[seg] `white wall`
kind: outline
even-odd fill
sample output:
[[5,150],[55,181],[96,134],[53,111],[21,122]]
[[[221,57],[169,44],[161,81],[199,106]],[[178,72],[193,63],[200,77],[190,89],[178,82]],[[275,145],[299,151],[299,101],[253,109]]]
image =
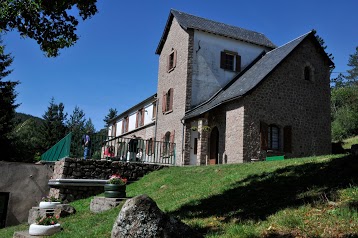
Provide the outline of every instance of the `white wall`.
[[239,41],[232,39],[211,34],[195,30],[194,35],[193,67],[192,94],[192,106],[195,106],[209,99],[212,95],[224,86],[231,80],[233,79],[237,72],[228,71],[220,68],[220,63],[221,51],[226,50],[237,52],[241,57],[241,69],[243,69],[253,61],[263,50],[268,49],[265,47],[259,46]]
[[153,112],[153,104],[151,104],[145,107],[144,108],[144,125],[148,124],[152,122]]
[[133,115],[132,113],[129,117],[129,122],[128,131],[130,131],[136,129],[135,127],[136,121],[136,112],[138,111],[135,111]]
[[117,122],[116,125],[116,137],[122,134],[122,120],[121,120]]

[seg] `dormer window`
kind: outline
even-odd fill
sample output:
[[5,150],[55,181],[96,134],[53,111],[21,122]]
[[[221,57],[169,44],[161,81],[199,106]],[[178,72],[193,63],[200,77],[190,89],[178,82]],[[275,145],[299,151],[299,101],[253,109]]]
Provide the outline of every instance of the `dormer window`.
[[168,56],[167,61],[167,71],[168,73],[172,71],[176,67],[177,55],[177,51],[174,49],[173,48],[171,52]]
[[241,56],[236,52],[226,51],[226,50],[221,52],[220,67],[225,70],[240,72],[241,70]]

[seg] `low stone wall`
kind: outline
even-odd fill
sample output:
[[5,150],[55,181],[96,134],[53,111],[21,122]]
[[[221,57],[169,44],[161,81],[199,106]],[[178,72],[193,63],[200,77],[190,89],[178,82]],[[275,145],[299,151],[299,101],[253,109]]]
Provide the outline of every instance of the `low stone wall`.
[[[66,158],[63,160],[57,161],[54,168],[54,173],[52,179],[107,179],[114,174],[119,174],[123,177],[128,179],[129,182],[135,181],[147,174],[153,171],[167,167],[162,165],[139,163],[132,163],[116,161],[92,160],[75,159],[71,158]],[[65,202],[69,202],[80,199],[85,198],[99,194],[103,192],[103,186],[94,186],[90,184],[84,184],[80,186],[61,185],[51,186],[50,195],[60,198]]]

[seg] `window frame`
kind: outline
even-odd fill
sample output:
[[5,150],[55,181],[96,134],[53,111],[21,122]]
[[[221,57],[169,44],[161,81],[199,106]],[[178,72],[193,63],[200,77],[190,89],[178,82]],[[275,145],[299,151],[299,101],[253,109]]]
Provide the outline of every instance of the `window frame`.
[[145,114],[144,108],[142,108],[138,110],[136,114],[136,121],[135,128],[138,128],[144,126],[144,112]]
[[174,90],[175,89],[171,88],[166,92],[164,90],[162,100],[162,112],[163,114],[167,114],[173,111],[173,94]]
[[[221,51],[220,58],[220,68],[221,68],[228,71],[239,72],[241,71],[241,56],[236,52],[225,50],[223,51]],[[232,57],[232,63],[230,64],[228,64],[228,57]]]
[[167,57],[167,72],[170,73],[172,71],[176,68],[177,58],[177,50],[174,49],[173,48]]

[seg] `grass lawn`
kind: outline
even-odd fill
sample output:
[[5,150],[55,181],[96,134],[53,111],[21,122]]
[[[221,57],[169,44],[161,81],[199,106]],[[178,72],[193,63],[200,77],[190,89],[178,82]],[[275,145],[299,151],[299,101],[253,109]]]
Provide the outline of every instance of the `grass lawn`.
[[343,143],[343,145],[342,145],[344,149],[351,149],[351,146],[354,144],[358,144],[358,136],[354,137],[352,137],[344,140]]
[[[139,181],[127,186],[127,196],[132,197],[141,194],[147,194],[154,199],[162,210],[177,217],[199,231],[206,237],[347,237],[358,237],[358,159],[342,155],[327,156],[293,159],[281,161],[259,162],[243,164],[203,166],[173,167],[154,172],[144,177]],[[64,231],[51,237],[110,237],[112,227],[121,207],[99,214],[92,214],[89,210],[90,199],[78,200],[72,204],[77,210],[76,215],[60,220]],[[29,229],[26,225],[0,229],[0,237],[12,237],[14,231]]]

